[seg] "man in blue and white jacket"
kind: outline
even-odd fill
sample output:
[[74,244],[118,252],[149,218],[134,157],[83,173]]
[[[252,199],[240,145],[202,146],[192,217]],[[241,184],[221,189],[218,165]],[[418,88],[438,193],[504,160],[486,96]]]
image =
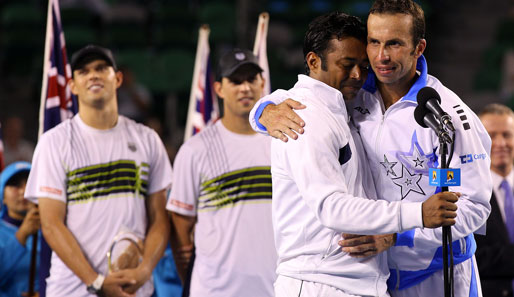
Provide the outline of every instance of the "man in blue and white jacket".
[[[367,53],[374,72],[370,72],[365,85],[349,108],[353,121],[359,130],[374,179],[379,199],[391,201],[423,201],[439,190],[428,185],[428,168],[437,168],[440,162],[438,155],[439,141],[432,131],[420,127],[415,121],[413,114],[417,105],[416,98],[417,92],[424,86],[432,86],[441,96],[443,109],[453,117],[456,130],[455,149],[450,167],[461,168],[462,185],[451,189],[464,194],[457,203],[458,207],[456,223],[452,229],[455,266],[454,286],[456,297],[482,296],[475,262],[473,257],[476,247],[472,233],[481,229],[490,213],[489,200],[492,188],[489,167],[490,138],[477,117],[457,96],[432,76],[428,75],[426,61],[422,54],[425,48],[423,10],[411,0],[388,1],[378,0],[372,6],[368,20],[368,38]],[[419,296],[443,296],[443,281],[441,239],[441,229],[418,229],[397,234],[396,245],[389,250],[389,266],[391,274],[388,284],[390,293],[396,297]],[[293,136],[294,130],[302,132],[302,122],[287,112],[293,104],[275,106],[256,105],[249,119],[258,130],[255,120],[265,111],[260,121],[274,137],[281,131]],[[372,252],[373,246],[368,235],[344,240],[345,251],[352,253]],[[287,98],[282,92],[262,98],[260,102],[278,103]],[[280,118],[273,115],[280,112]],[[284,125],[292,129],[283,129]],[[360,224],[369,224],[365,220]]]

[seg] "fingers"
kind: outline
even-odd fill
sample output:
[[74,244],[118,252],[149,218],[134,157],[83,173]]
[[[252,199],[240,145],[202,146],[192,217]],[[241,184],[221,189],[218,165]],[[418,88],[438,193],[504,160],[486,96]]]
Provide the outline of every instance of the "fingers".
[[457,199],[463,194],[456,192],[442,192],[437,195],[439,195],[445,200],[450,202],[455,203],[459,200]]
[[120,285],[121,286],[128,285],[132,285],[136,284],[136,280],[131,276],[126,273],[127,272],[123,270],[111,273],[106,277],[105,282],[108,284]]
[[288,141],[288,137],[281,132],[277,130],[273,130],[275,131],[269,132],[270,136],[271,136],[284,142],[286,142]]
[[345,247],[353,247],[361,245],[365,245],[374,242],[374,238],[371,236],[358,236],[360,237],[356,237],[349,239],[340,240],[338,243],[340,246]]
[[365,235],[352,234],[346,233],[342,233],[341,236],[344,239],[350,239],[360,237]]
[[369,244],[365,244],[352,247],[346,247],[342,248],[342,251],[347,253],[352,257],[360,258],[365,257],[367,257],[378,254],[378,250],[375,244],[371,243]]
[[291,99],[286,99],[284,102],[285,104],[289,106],[293,109],[305,109],[306,107],[306,106],[299,102],[295,100]]

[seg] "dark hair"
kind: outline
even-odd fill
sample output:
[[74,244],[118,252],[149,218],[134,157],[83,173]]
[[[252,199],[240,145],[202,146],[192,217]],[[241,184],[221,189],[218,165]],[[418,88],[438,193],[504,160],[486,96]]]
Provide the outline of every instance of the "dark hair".
[[309,52],[313,52],[319,56],[321,60],[321,67],[323,70],[327,70],[325,55],[329,49],[329,41],[333,39],[341,40],[342,38],[349,37],[353,37],[362,41],[365,45],[367,37],[366,27],[358,17],[348,15],[341,12],[331,12],[315,18],[309,25],[304,40],[303,51],[304,57],[305,73],[309,76],[310,70],[307,64],[306,57]]
[[395,13],[411,15],[413,19],[413,25],[411,29],[413,40],[413,45],[416,46],[420,40],[425,38],[425,20],[424,13],[422,9],[418,4],[411,0],[376,0],[373,4],[370,9],[369,14],[397,14]]
[[14,186],[18,187],[21,186],[22,182],[26,182],[28,178],[30,170],[25,170],[17,173],[10,177],[5,184],[7,186]]

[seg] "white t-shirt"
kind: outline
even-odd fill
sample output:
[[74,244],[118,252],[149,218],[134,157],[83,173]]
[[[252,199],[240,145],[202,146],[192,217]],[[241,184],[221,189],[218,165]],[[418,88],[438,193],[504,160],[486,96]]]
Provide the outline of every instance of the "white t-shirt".
[[190,139],[180,149],[174,163],[175,172],[172,189],[167,209],[183,215],[196,216],[195,237],[196,257],[193,269],[190,292],[190,297],[202,297],[253,296],[258,297],[273,296],[273,283],[276,277],[275,271],[277,258],[273,238],[271,211],[270,138],[259,134],[251,135],[242,135],[228,131],[219,121]]
[[[127,229],[133,232],[143,239],[146,233],[147,221],[145,201],[149,195],[169,187],[172,179],[171,166],[162,142],[154,131],[120,115],[115,127],[108,130],[98,130],[86,125],[78,115],[72,119],[64,122],[44,134],[37,145],[25,193],[26,198],[37,203],[38,198],[49,198],[61,201],[67,204],[65,224],[80,245],[82,251],[94,270],[105,275],[107,271],[107,252],[113,239],[119,231]],[[87,292],[85,284],[53,253],[51,263],[50,275],[47,281],[47,296],[91,296]]]

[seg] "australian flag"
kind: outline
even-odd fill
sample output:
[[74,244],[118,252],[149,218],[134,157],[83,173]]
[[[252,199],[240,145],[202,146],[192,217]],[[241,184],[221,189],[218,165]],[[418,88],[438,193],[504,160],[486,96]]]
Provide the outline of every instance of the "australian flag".
[[[48,9],[43,74],[43,79],[41,96],[39,134],[40,135],[77,113],[78,109],[77,99],[71,92],[68,83],[71,78],[71,68],[68,62],[65,45],[65,40],[60,17],[60,9],[58,0],[49,0]],[[51,255],[52,251],[42,236],[40,250],[39,289],[39,297],[46,297],[46,284],[45,280],[49,275]]]
[[40,122],[39,135],[54,127],[66,119],[70,118],[77,113],[78,109],[77,99],[71,92],[67,82],[71,79],[71,68],[68,62],[65,45],[65,39],[61,24],[59,2],[56,0],[49,0],[46,38],[45,47],[45,57],[40,112]]
[[208,25],[203,25],[199,30],[199,35],[192,83],[190,97],[188,113],[184,137],[184,141],[195,134],[199,132],[208,125],[216,121],[219,117],[219,109],[217,99],[213,89],[213,77],[209,61],[210,52],[210,48],[208,43],[208,39],[210,31]]

